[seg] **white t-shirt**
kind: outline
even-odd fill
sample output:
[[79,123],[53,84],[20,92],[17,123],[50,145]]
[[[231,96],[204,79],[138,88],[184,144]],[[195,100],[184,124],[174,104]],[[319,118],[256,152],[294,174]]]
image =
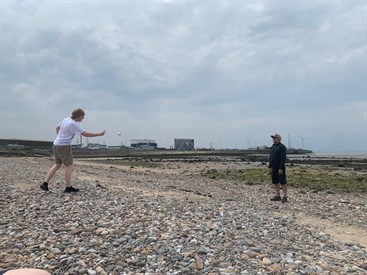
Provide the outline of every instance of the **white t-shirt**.
[[77,122],[70,118],[64,118],[58,125],[60,128],[59,132],[53,144],[56,145],[70,145],[72,140],[76,133],[77,134],[81,134],[85,130],[81,127],[80,122]]

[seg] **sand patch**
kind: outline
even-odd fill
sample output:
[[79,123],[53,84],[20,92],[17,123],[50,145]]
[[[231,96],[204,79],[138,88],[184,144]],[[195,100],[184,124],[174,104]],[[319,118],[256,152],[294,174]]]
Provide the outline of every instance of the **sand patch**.
[[308,215],[305,213],[300,213],[296,215],[298,224],[320,229],[325,233],[329,234],[334,240],[338,240],[346,243],[350,243],[363,246],[365,251],[367,247],[367,232],[359,228],[352,226],[348,226],[338,223],[333,222],[329,220],[323,219],[313,216]]

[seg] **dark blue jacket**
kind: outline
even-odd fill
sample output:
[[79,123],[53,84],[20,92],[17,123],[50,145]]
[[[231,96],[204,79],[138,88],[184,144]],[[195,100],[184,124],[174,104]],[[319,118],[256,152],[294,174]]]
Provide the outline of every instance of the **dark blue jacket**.
[[286,152],[286,146],[281,143],[277,143],[279,144],[273,144],[271,148],[270,148],[269,167],[270,168],[280,169],[285,170]]

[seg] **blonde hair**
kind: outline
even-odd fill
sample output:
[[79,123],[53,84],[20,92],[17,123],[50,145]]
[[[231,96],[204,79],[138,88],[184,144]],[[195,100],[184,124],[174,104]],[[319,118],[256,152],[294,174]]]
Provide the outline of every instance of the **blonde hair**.
[[76,109],[72,112],[71,117],[72,119],[76,119],[77,118],[85,115],[85,113],[81,108],[77,108],[79,109]]

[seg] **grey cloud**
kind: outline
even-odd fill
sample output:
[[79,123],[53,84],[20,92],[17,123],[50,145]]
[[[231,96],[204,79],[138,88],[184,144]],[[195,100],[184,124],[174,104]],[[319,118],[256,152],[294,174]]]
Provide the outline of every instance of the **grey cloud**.
[[[194,136],[206,145],[213,134],[224,145],[246,137],[267,143],[269,138],[259,139],[275,130],[309,132],[331,119],[324,110],[338,109],[342,106],[364,100],[365,58],[366,45],[362,35],[365,31],[364,5],[356,2],[312,3],[301,2],[284,4],[265,2],[172,2],[84,2],[21,2],[4,4],[2,55],[3,87],[6,92],[2,96],[5,105],[2,117],[6,121],[3,136],[23,134],[11,125],[22,125],[30,135],[35,135],[26,123],[18,124],[27,113],[35,121],[45,113],[60,117],[67,115],[76,106],[85,107],[90,119],[98,113],[97,121],[112,129],[120,127],[122,120],[132,137],[150,135],[165,140],[167,136],[181,135]],[[313,118],[321,117],[320,125],[314,126],[304,119],[311,114]],[[43,127],[53,128],[54,123],[48,116]],[[11,107],[22,105],[24,107],[16,114]],[[358,118],[359,113],[352,113],[349,119]],[[274,123],[272,116],[280,117],[280,122]],[[327,139],[332,134],[324,133],[321,137]],[[111,136],[109,142],[116,142],[116,137]],[[218,124],[226,131],[218,132]],[[343,129],[333,129],[339,134]],[[101,119],[104,113],[108,120]],[[46,136],[53,139],[53,133]]]

